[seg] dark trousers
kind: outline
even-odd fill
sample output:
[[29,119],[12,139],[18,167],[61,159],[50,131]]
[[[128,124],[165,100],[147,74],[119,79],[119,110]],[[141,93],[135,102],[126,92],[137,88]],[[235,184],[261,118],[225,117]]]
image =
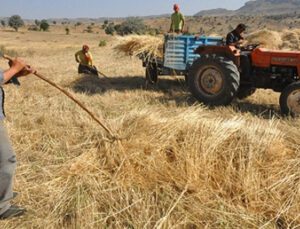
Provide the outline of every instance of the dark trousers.
[[89,74],[98,76],[98,71],[96,67],[95,66],[91,66],[87,65],[79,64],[78,69],[78,73],[83,74]]

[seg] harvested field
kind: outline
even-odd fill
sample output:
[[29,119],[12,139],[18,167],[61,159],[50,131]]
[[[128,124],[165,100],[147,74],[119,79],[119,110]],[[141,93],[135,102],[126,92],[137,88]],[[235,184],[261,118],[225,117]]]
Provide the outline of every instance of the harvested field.
[[[279,110],[278,94],[268,90],[260,90],[246,100],[234,102],[231,106],[212,109],[203,106],[195,101],[178,78],[166,77],[161,79],[156,87],[144,90],[144,70],[139,59],[116,55],[112,48],[120,42],[114,38],[110,38],[106,47],[98,47],[99,35],[95,34],[65,35],[61,33],[22,33],[3,32],[0,45],[19,53],[42,73],[67,89],[86,105],[120,137],[122,141],[111,141],[105,132],[74,104],[58,92],[33,76],[21,79],[22,87],[6,86],[6,122],[19,162],[14,189],[21,193],[14,203],[27,207],[28,213],[23,218],[1,222],[1,228],[9,229],[18,228],[230,228],[298,228],[300,224],[300,160],[300,121],[281,118]],[[77,76],[74,54],[88,39],[98,69],[108,74],[109,79]],[[2,60],[1,69],[6,68],[6,63]],[[272,45],[284,45],[279,40]]]

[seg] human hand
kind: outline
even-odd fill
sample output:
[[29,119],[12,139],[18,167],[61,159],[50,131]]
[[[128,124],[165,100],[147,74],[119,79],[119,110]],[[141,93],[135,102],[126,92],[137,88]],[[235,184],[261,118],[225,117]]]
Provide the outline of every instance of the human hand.
[[26,65],[20,72],[15,75],[17,77],[27,76],[27,75],[31,74],[35,74],[36,72],[36,70],[30,66],[28,65]]
[[9,65],[12,71],[13,70],[15,72],[14,76],[19,77],[28,75],[36,72],[36,70],[30,66],[25,63],[22,59],[18,58],[17,58],[9,61]]
[[19,58],[14,58],[16,59],[11,59],[9,60],[9,64],[10,68],[16,72],[17,73],[18,73],[23,70],[26,66],[27,65],[24,61]]

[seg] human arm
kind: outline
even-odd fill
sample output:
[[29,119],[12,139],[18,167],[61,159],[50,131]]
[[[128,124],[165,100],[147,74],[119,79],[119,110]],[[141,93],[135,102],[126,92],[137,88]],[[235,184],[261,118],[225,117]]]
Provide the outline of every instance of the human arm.
[[183,14],[181,14],[182,19],[181,17],[182,23],[182,27],[181,32],[183,32],[185,24],[185,18]]
[[[34,70],[30,67],[22,60],[18,58],[14,59],[9,62],[10,68],[4,71],[2,77],[2,82],[0,84],[3,84],[9,81],[13,76],[18,77],[24,76],[34,72]],[[1,81],[1,79],[0,80]]]
[[76,52],[75,55],[75,59],[77,63],[80,63],[79,56],[79,52]]
[[87,62],[88,60],[89,65],[93,66],[93,58],[91,53],[89,52],[88,51],[85,55],[86,57]]
[[174,24],[173,13],[171,16],[171,22],[169,32],[170,33],[174,32],[173,26],[174,28]]
[[236,36],[238,35],[236,35],[232,32],[228,34],[226,38],[226,45],[233,46],[239,46],[243,43],[244,39],[241,35]]
[[169,33],[170,33],[174,32],[173,27],[173,21],[171,21],[170,30],[169,28]]

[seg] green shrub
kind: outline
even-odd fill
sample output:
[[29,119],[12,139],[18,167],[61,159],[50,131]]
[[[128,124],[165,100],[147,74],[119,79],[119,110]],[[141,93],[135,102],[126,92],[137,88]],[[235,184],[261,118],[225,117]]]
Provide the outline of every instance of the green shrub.
[[40,30],[44,31],[48,31],[49,27],[50,27],[49,22],[48,24],[47,20],[42,20],[40,24]]
[[91,33],[93,33],[93,28],[91,26],[87,26],[86,32]]
[[143,20],[139,18],[129,18],[121,24],[120,25],[118,28],[115,28],[117,33],[120,35],[137,34],[145,34],[147,30],[147,26],[145,25]]
[[39,31],[39,27],[35,25],[30,25],[28,29],[28,31]]
[[107,41],[105,40],[100,40],[99,45],[97,46],[101,47],[105,47],[107,45]]
[[77,22],[75,25],[75,27],[82,25],[82,23],[81,22]]
[[115,31],[115,27],[114,23],[111,23],[107,25],[105,29],[105,33],[109,35],[114,35],[114,34],[116,30]]

